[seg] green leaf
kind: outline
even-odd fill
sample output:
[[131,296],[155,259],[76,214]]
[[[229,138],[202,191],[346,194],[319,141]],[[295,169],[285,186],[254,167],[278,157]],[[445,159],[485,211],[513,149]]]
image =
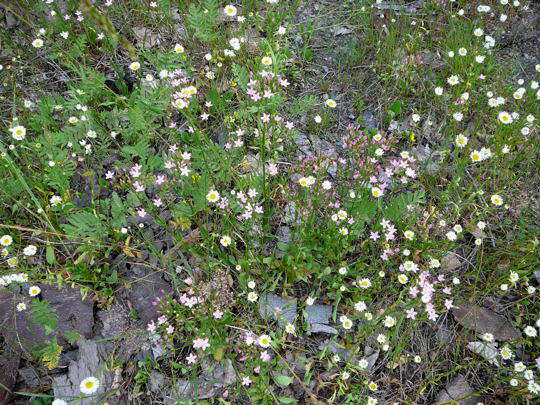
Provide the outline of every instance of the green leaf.
[[235,80],[241,88],[246,88],[249,81],[249,71],[243,66],[239,65],[235,63],[232,67],[232,72],[235,78]]
[[69,344],[73,344],[78,340],[82,339],[84,337],[83,336],[74,330],[67,330],[63,335],[69,343]]
[[296,399],[288,397],[279,397],[277,398],[281,403],[288,404],[299,402]]
[[284,375],[276,375],[278,376],[274,376],[274,381],[275,379],[276,383],[282,386],[287,386],[291,383],[293,379],[291,377]]
[[194,32],[195,37],[203,41],[210,42],[216,40],[219,36],[216,28],[218,26],[217,21],[219,14],[218,2],[215,0],[205,0],[201,6],[194,3],[190,4],[187,20],[188,25]]
[[55,312],[54,309],[49,306],[50,303],[46,300],[36,299],[32,301],[32,309],[30,313],[31,318],[45,329],[45,333],[48,335],[52,333],[57,327],[58,323],[58,317]]
[[111,209],[112,219],[111,223],[114,227],[118,227],[125,226],[127,223],[125,215],[125,208],[121,199],[115,191],[112,195],[111,205]]
[[394,116],[400,114],[402,109],[402,105],[401,101],[398,100],[394,102],[390,108],[390,110],[394,115]]
[[107,234],[105,226],[97,216],[90,212],[86,212],[81,212],[75,213],[68,216],[67,221],[70,223],[62,225],[62,227],[67,234],[71,237],[78,237],[86,239],[92,239],[96,241],[102,240]]
[[51,245],[47,245],[46,248],[46,260],[48,264],[53,265],[56,261],[55,256],[54,249]]

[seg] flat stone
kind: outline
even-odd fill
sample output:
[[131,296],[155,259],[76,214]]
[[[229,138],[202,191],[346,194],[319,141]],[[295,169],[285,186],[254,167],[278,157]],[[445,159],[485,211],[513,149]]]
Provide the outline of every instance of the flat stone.
[[38,284],[41,289],[40,299],[49,301],[49,306],[53,309],[58,318],[58,326],[50,335],[46,335],[45,329],[31,318],[29,310],[19,312],[14,308],[21,299],[9,290],[0,291],[0,332],[4,337],[8,345],[20,353],[29,354],[33,349],[45,347],[45,341],[54,337],[58,338],[58,344],[64,346],[69,344],[63,336],[67,331],[74,331],[87,338],[91,337],[94,323],[93,310],[93,305],[88,298],[82,301],[82,295],[78,289],[65,286],[60,289],[54,286]]
[[283,327],[288,323],[295,322],[297,303],[295,299],[289,299],[283,298],[274,294],[267,294],[262,296],[259,301],[259,311],[262,317],[267,318],[271,318],[277,320],[279,325]]
[[276,257],[280,258],[284,256],[284,251],[290,244],[292,237],[291,231],[290,227],[286,226],[279,226],[276,232],[276,237],[278,243],[276,253]]
[[11,397],[11,391],[16,382],[17,376],[17,370],[19,366],[20,360],[19,354],[9,347],[5,347],[0,358],[0,388],[0,404],[8,404]]
[[423,166],[427,172],[431,175],[436,173],[441,169],[440,164],[443,158],[441,152],[437,151],[432,151],[428,145],[420,145],[411,149],[411,153],[417,160],[419,165]]
[[319,350],[323,350],[327,347],[333,354],[337,354],[340,358],[340,361],[351,363],[357,363],[359,359],[358,356],[355,356],[355,351],[352,349],[348,349],[337,343],[329,339],[319,345]]
[[102,309],[97,312],[97,318],[102,322],[101,335],[106,338],[110,338],[112,337],[116,338],[122,335],[128,331],[130,327],[129,311],[128,308],[117,301],[113,302],[108,310]]
[[361,118],[366,128],[371,130],[376,129],[379,127],[379,123],[375,115],[372,111],[368,110],[363,113]]
[[306,307],[306,311],[307,331],[313,333],[321,333],[336,334],[339,332],[334,328],[329,325],[330,319],[332,312],[332,307],[328,305],[312,305]]
[[488,333],[492,333],[496,340],[501,341],[519,340],[522,334],[503,316],[498,314],[493,311],[468,302],[462,302],[452,309],[452,313],[457,322],[464,327],[473,330],[476,334],[481,335]]
[[476,405],[477,403],[482,401],[481,397],[475,396],[476,397],[466,398],[469,396],[474,394],[475,390],[469,385],[464,376],[458,375],[451,381],[448,384],[438,395],[435,401],[435,405],[440,405],[452,403],[458,405]]
[[310,141],[306,135],[299,133],[294,139],[296,145],[302,153],[306,155],[307,156],[313,156],[313,152],[311,148],[311,144]]
[[448,344],[454,340],[455,334],[452,330],[445,325],[444,324],[440,324],[437,328],[435,335],[438,342],[442,345],[444,345]]
[[99,310],[96,315],[101,322],[101,327],[98,333],[105,338],[113,338],[105,343],[110,350],[115,349],[115,354],[120,361],[125,361],[134,353],[140,350],[141,346],[147,341],[147,332],[134,320],[130,318],[129,309],[118,301],[114,301],[108,310]]
[[159,393],[164,387],[166,383],[165,376],[165,375],[161,373],[154,370],[152,370],[149,374],[149,383],[150,391],[154,393]]
[[497,359],[499,352],[497,348],[493,343],[481,341],[468,342],[467,348],[473,352],[483,357],[491,363],[499,367],[499,363]]
[[297,224],[300,222],[296,215],[298,215],[297,210],[296,203],[293,201],[289,201],[286,205],[284,209],[284,215],[282,219],[283,222],[289,224]]
[[32,367],[24,367],[26,368],[19,369],[18,372],[19,376],[25,381],[26,385],[30,388],[37,388],[41,386],[42,384],[40,377],[37,371]]
[[144,266],[132,266],[130,270],[130,274],[127,278],[130,288],[126,287],[126,295],[142,322],[146,324],[158,317],[158,307],[151,304],[158,297],[166,295],[172,292],[171,286],[162,278],[160,273],[154,269]]
[[364,351],[364,355],[366,360],[368,364],[366,368],[366,371],[371,371],[375,365],[376,362],[380,354],[380,349],[374,349],[369,346],[366,346]]
[[[53,377],[53,382],[52,387],[54,392],[54,396],[66,399],[74,397],[79,397],[81,394],[79,386],[82,380],[91,376],[95,377],[101,382],[96,394],[90,398],[80,399],[79,405],[89,405],[99,403],[104,400],[103,394],[110,390],[113,382],[113,374],[107,369],[108,353],[103,342],[97,342],[89,340],[81,340],[77,342],[79,349],[77,360],[70,363],[68,373]],[[116,402],[107,397],[107,402],[112,404]]]
[[461,261],[456,253],[452,252],[449,252],[441,261],[441,268],[446,271],[452,271],[460,267],[461,265]]
[[190,381],[186,380],[179,380],[175,383],[171,392],[166,395],[164,399],[167,404],[185,403],[181,401],[189,401],[213,398],[217,396],[224,389],[231,384],[236,381],[236,373],[231,360],[228,359],[218,363],[216,362],[211,363],[207,361],[203,368],[205,370],[199,379]]
[[134,36],[135,36],[137,44],[144,48],[153,47],[161,43],[161,36],[153,32],[149,29],[145,27],[141,26],[136,26],[138,27],[133,27]]

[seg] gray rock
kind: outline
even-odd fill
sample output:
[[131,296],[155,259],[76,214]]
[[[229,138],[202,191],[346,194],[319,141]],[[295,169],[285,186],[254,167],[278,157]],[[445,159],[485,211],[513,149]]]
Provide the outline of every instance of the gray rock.
[[166,384],[165,375],[161,373],[154,370],[152,370],[149,374],[149,387],[151,392],[156,393],[160,393],[165,386]]
[[366,110],[362,115],[362,119],[366,128],[371,129],[376,129],[379,127],[379,123],[375,115],[372,111],[368,110]]
[[417,8],[422,7],[424,3],[424,0],[418,0],[412,3],[404,5],[402,4],[398,4],[390,2],[380,3],[374,3],[374,7],[380,10],[391,10],[405,12],[403,13],[407,14],[415,12]]
[[140,327],[136,322],[130,318],[129,308],[117,301],[115,301],[108,310],[99,310],[96,315],[101,322],[101,326],[98,333],[105,338],[113,338],[109,341],[105,343],[110,350],[116,348],[115,353],[119,360],[125,361],[134,353],[140,350],[141,346],[147,342],[147,332]]
[[[475,390],[469,385],[464,376],[459,375],[451,381],[448,384],[438,395],[435,401],[435,405],[441,405],[445,404],[448,405],[452,404],[461,405],[475,405],[483,400],[479,397],[475,396],[476,397],[467,398],[475,393]],[[458,402],[451,402],[456,401]]]
[[307,156],[313,156],[313,152],[311,148],[311,144],[310,141],[306,135],[300,133],[296,136],[294,140],[296,145],[300,150],[301,152]]
[[452,313],[457,322],[464,327],[472,330],[479,335],[486,333],[491,333],[499,341],[519,340],[522,334],[503,316],[498,314],[493,311],[468,302],[462,302],[452,309]]
[[250,173],[254,173],[255,175],[260,176],[262,175],[262,168],[263,168],[261,160],[258,153],[257,155],[247,154],[244,159],[246,160],[244,160],[247,164],[248,170]]
[[9,347],[5,347],[0,357],[0,385],[3,389],[0,389],[0,403],[4,404],[8,404],[11,396],[11,390],[16,383],[17,375],[17,370],[19,366],[20,360],[19,354]]
[[39,374],[33,367],[24,367],[26,368],[19,369],[18,372],[19,376],[25,381],[26,385],[30,388],[37,388],[43,385],[42,384]]
[[259,301],[259,312],[263,318],[271,318],[278,321],[278,323],[282,328],[288,323],[293,323],[296,316],[297,303],[295,299],[286,299],[274,294],[264,294]]
[[451,271],[455,270],[461,266],[461,262],[459,257],[456,253],[452,252],[449,252],[441,261],[441,268],[446,271]]
[[295,201],[291,201],[286,204],[286,205],[284,209],[284,215],[281,221],[287,224],[297,224],[299,223],[299,219],[297,217],[297,210]]
[[6,26],[8,29],[16,26],[19,25],[19,22],[15,15],[11,13],[6,11],[5,14],[6,22]]
[[353,363],[357,363],[359,359],[355,354],[355,350],[351,349],[348,349],[329,339],[328,339],[319,346],[320,351],[326,348],[331,352],[338,355],[340,357],[340,361],[350,362]]
[[163,296],[172,292],[171,286],[163,280],[160,273],[152,268],[144,266],[131,266],[131,273],[127,278],[128,282],[125,292],[127,297],[136,311],[140,319],[146,324],[157,317],[158,313],[157,306],[150,305],[155,298]]
[[499,366],[499,363],[497,359],[498,354],[498,350],[494,343],[487,342],[481,341],[468,342],[467,348],[477,354],[478,354],[496,366]]
[[332,312],[332,307],[328,305],[312,305],[306,307],[306,313],[307,331],[313,333],[321,333],[336,334],[339,332],[334,328],[329,325],[330,319]]
[[440,164],[442,161],[443,157],[441,153],[437,151],[432,151],[430,147],[426,145],[424,146],[420,145],[411,149],[412,154],[417,160],[418,164],[422,165],[429,174],[432,175],[438,172],[441,168]]
[[6,343],[20,353],[30,353],[33,349],[45,347],[46,341],[54,337],[58,337],[58,345],[68,346],[67,340],[62,335],[68,331],[74,331],[87,338],[91,336],[94,323],[93,310],[93,305],[88,298],[83,300],[79,290],[71,287],[65,286],[60,289],[54,286],[39,284],[41,291],[40,298],[49,302],[49,306],[53,309],[58,318],[58,327],[49,335],[45,334],[45,329],[31,318],[30,311],[17,312],[15,307],[20,300],[14,293],[6,289],[0,292],[0,334],[4,336]]
[[[96,377],[100,382],[99,388],[94,396],[83,399],[78,403],[85,405],[100,403],[99,399],[104,399],[103,394],[110,390],[113,382],[113,375],[107,368],[108,353],[103,342],[99,343],[94,341],[85,340],[78,341],[79,350],[78,357],[76,362],[71,362],[67,375],[59,375],[54,377],[52,387],[54,392],[54,396],[66,399],[80,396],[81,394],[79,386],[82,380],[91,376]],[[111,398],[107,398],[107,402],[114,405],[114,401]]]
[[354,31],[350,28],[343,26],[338,28],[334,31],[334,35],[336,36],[347,35],[353,33]]
[[[291,231],[290,227],[286,226],[279,226],[276,233],[277,242],[286,246],[289,246],[292,238]],[[284,253],[283,246],[278,245],[277,248],[276,255],[279,259],[279,257],[283,257]]]
[[440,324],[437,329],[435,333],[436,338],[438,342],[442,345],[446,345],[453,341],[455,334],[452,330],[445,325],[444,324]]
[[97,317],[102,323],[101,335],[106,338],[115,337],[115,338],[120,336],[127,332],[130,326],[129,313],[128,308],[116,300],[107,311],[103,309],[97,312]]
[[236,373],[231,360],[228,359],[218,363],[217,362],[211,363],[207,361],[203,368],[204,371],[199,380],[180,380],[175,383],[171,392],[165,396],[165,402],[169,404],[175,404],[179,402],[213,398],[218,395],[220,391],[224,389],[231,384],[236,381]]
[[366,360],[368,364],[366,368],[366,371],[371,371],[375,365],[376,362],[380,354],[380,349],[374,349],[369,346],[366,346],[364,350],[364,355]]
[[326,155],[335,156],[336,154],[335,148],[331,143],[320,138],[312,134],[309,138],[311,142],[312,147],[316,154],[322,155]]
[[137,44],[146,49],[147,48],[156,46],[160,44],[162,40],[160,35],[152,32],[150,29],[142,26],[136,26],[138,27],[133,27],[133,31]]

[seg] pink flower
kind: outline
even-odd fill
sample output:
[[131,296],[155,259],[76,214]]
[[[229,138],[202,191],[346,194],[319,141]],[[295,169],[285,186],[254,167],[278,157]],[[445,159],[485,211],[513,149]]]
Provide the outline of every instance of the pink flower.
[[188,363],[189,364],[187,365],[196,363],[197,360],[197,356],[195,354],[191,353],[186,359]]
[[249,386],[252,382],[252,381],[249,376],[245,376],[247,377],[244,377],[242,381],[242,385],[247,386]]
[[193,345],[194,349],[199,349],[205,350],[210,347],[209,340],[208,338],[202,339],[204,338],[198,338],[193,340]]
[[214,311],[213,316],[216,319],[221,319],[223,315],[223,312],[218,309]]
[[265,113],[261,118],[262,122],[267,123],[268,123],[270,119],[270,115]]
[[174,327],[171,325],[166,328],[166,332],[169,334],[172,334],[174,331]]
[[130,175],[134,178],[135,178],[139,177],[141,173],[140,171],[142,167],[142,166],[137,164],[131,168],[130,171]]
[[136,181],[133,185],[135,189],[136,192],[143,192],[145,189],[144,185],[138,181]]
[[276,164],[275,163],[271,163],[269,164],[268,165],[268,172],[271,176],[275,176],[278,172],[278,168]]
[[416,319],[417,312],[412,308],[407,310],[406,311],[407,315],[406,318],[409,319]]
[[271,358],[267,350],[266,352],[266,350],[261,353],[260,357],[263,362],[269,362]]

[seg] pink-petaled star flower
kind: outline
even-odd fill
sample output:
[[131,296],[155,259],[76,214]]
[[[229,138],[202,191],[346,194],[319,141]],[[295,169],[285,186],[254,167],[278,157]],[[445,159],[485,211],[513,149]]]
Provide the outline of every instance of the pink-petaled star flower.
[[243,376],[242,385],[247,386],[249,386],[252,382],[251,378],[248,376],[244,377]]
[[260,357],[263,362],[269,362],[271,358],[271,357],[268,352],[268,351],[264,350],[266,351],[261,352],[261,353]]
[[195,354],[191,353],[186,359],[187,361],[187,365],[196,363],[197,359],[197,356]]
[[417,312],[412,308],[407,310],[406,311],[407,315],[406,318],[411,319],[416,319]]
[[208,338],[198,338],[193,340],[193,348],[195,349],[199,349],[205,350],[210,347],[209,340]]

